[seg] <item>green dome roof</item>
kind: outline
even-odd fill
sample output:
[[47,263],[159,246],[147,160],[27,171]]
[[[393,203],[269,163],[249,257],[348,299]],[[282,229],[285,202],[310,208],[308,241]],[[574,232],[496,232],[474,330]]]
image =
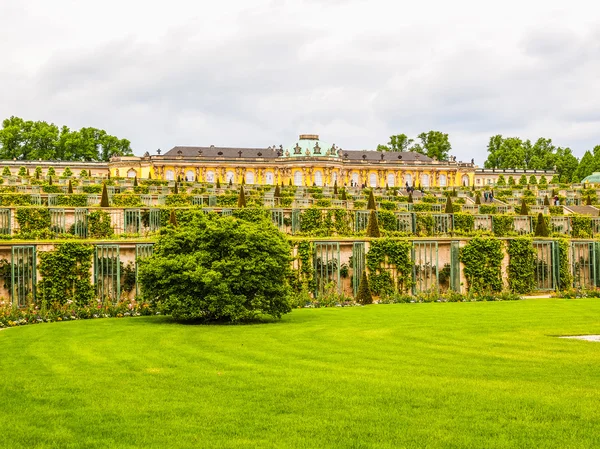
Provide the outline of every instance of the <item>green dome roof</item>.
[[321,141],[319,141],[319,135],[304,134],[299,136],[299,140],[290,145],[287,145],[284,149],[284,157],[310,157],[314,156],[319,157],[339,157],[338,152],[339,148]]
[[595,172],[593,173],[582,180],[581,182],[590,183],[600,183],[600,172]]

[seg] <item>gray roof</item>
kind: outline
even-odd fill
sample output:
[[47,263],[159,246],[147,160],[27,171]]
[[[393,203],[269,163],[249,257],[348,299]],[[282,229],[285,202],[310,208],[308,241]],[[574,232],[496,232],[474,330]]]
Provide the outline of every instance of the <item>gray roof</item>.
[[[227,159],[242,158],[261,158],[274,159],[279,157],[277,148],[236,148],[222,147],[176,146],[163,155],[168,158],[181,156],[184,157],[196,157],[200,156],[208,158],[213,158],[222,157]],[[433,159],[426,156],[415,152],[380,152],[372,150],[342,150],[337,153],[342,160],[347,160],[358,161],[362,160],[371,161],[378,161],[383,160],[391,162],[413,162],[417,161],[424,162],[431,162]]]

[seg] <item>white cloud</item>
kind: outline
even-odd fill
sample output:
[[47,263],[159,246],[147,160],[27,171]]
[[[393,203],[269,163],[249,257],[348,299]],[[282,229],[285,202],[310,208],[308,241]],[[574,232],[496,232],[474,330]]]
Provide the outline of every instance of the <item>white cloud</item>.
[[224,1],[220,2],[108,0],[100,4],[62,0],[5,0],[0,5],[0,52],[4,55],[0,70],[0,117],[15,115],[77,127],[96,126],[131,140],[136,154],[186,144],[266,146],[294,141],[300,132],[320,133],[322,139],[347,149],[370,148],[387,141],[389,135],[402,132],[412,136],[433,128],[449,133],[455,153],[460,159],[483,162],[488,138],[498,133],[526,138],[549,137],[558,145],[571,146],[578,155],[600,142],[600,115],[597,107],[600,94],[600,34],[596,33],[599,7],[586,1],[506,1],[501,3],[425,1],[413,4],[378,1]]

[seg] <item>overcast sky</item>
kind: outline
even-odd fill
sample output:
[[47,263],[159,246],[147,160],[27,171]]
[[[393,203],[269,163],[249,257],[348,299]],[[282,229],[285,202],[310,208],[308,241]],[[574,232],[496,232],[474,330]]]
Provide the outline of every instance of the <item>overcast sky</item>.
[[66,0],[0,0],[0,119],[15,115],[32,120],[43,120],[75,128],[94,126],[130,140],[135,153],[165,151],[176,145],[202,145],[262,147],[295,142],[299,133],[314,133],[344,149],[374,149],[392,134],[404,133],[411,136],[433,129],[448,133],[457,158],[484,163],[488,138],[495,134],[528,138],[549,137],[558,145],[571,147],[577,156],[600,143],[600,2],[579,0],[427,1],[332,0],[280,1],[105,0],[101,2]]

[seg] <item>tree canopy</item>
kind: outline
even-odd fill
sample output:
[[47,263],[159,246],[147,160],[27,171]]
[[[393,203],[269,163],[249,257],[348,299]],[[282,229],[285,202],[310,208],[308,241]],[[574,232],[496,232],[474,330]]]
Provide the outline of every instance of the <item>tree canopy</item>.
[[451,147],[448,135],[439,131],[424,132],[418,135],[419,142],[415,143],[415,139],[411,139],[405,134],[401,134],[390,136],[390,140],[387,145],[377,145],[377,151],[395,151],[399,152],[406,151],[412,151],[420,153],[439,160],[447,160]]
[[112,156],[133,155],[129,140],[116,138],[103,130],[89,127],[78,130],[71,130],[65,126],[59,127],[55,124],[42,121],[27,121],[21,118],[13,116],[3,121],[0,131],[0,159],[34,160],[38,159],[47,160],[78,161],[108,161]]
[[278,317],[291,311],[289,303],[290,248],[285,235],[280,233],[268,219],[251,222],[232,217],[222,217],[212,214],[195,213],[181,220],[178,227],[171,227],[160,235],[152,256],[140,261],[139,278],[144,299],[156,305],[164,312],[181,321],[237,321],[251,319],[263,314]]

